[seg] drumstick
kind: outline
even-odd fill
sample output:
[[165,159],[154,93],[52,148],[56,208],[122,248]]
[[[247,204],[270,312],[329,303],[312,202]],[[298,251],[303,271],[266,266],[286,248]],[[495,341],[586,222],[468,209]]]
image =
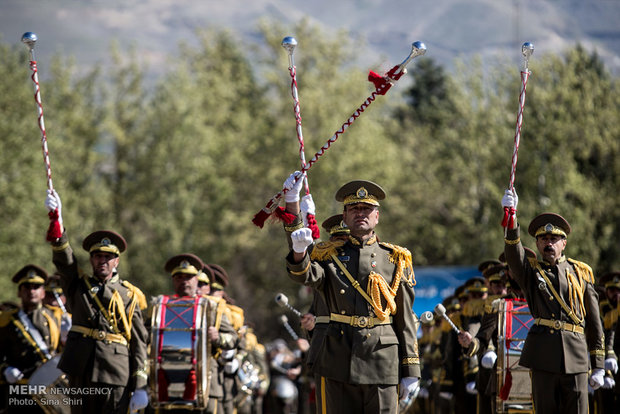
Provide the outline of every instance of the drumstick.
[[289,304],[287,296],[282,293],[279,293],[275,298],[276,303],[281,306],[287,308],[297,315],[297,316],[301,318],[302,316],[301,312],[300,312]]
[[434,307],[435,312],[446,320],[457,334],[460,334],[460,330],[445,313],[446,311],[445,307],[440,303]]
[[296,333],[293,329],[288,322],[288,317],[287,319],[286,315],[281,315],[279,319],[280,319],[280,321],[284,326],[292,338],[296,341],[300,338],[298,336]]

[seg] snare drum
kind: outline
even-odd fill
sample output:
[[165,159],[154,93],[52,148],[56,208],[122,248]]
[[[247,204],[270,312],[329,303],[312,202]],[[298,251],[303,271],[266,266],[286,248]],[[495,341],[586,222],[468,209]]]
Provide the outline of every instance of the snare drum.
[[163,295],[156,298],[151,317],[151,339],[149,355],[150,369],[151,404],[154,408],[165,409],[202,409],[207,407],[209,388],[210,343],[207,338],[209,303],[207,299],[202,297],[180,297]]
[[514,299],[506,299],[499,302],[498,321],[497,375],[498,379],[497,408],[497,413],[533,412],[533,406],[531,388],[531,379],[529,369],[519,365],[520,356],[529,330],[533,324],[533,318],[530,313],[528,305],[524,300]]
[[[57,355],[39,367],[31,376],[28,381],[28,386],[36,386],[36,388],[44,391],[39,394],[31,394],[32,397],[39,405],[44,413],[51,414],[55,414],[70,413],[70,407],[65,400],[69,397],[64,393],[69,386],[66,376],[57,366],[61,355]],[[44,390],[41,386],[45,387]]]

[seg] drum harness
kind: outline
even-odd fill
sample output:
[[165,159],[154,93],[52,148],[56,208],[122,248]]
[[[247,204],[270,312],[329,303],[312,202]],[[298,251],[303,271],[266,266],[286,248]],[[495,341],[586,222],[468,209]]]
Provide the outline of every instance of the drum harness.
[[[13,317],[13,322],[23,336],[32,347],[44,363],[48,361],[52,356],[47,345],[38,330],[24,311],[21,308],[17,313],[17,318]],[[50,328],[50,339],[54,348],[56,347],[58,340],[58,332],[56,324],[50,316],[43,313],[44,317],[47,319],[48,325]],[[55,327],[57,331],[53,331]]]

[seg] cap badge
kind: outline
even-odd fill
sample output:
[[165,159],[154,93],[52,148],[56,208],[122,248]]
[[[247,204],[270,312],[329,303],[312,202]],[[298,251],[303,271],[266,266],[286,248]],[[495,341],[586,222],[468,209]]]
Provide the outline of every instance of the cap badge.
[[103,238],[100,243],[102,247],[103,246],[109,246],[111,244],[111,240],[108,238]]
[[363,187],[362,187],[358,189],[356,193],[357,197],[363,199],[367,197],[368,195],[368,194],[367,190]]
[[28,279],[29,278],[32,278],[36,276],[36,272],[34,270],[30,270],[27,274]]
[[550,232],[552,232],[554,228],[554,227],[551,223],[547,223],[545,226],[545,231]]
[[185,260],[181,262],[180,265],[181,268],[186,269],[190,267],[190,263],[187,261]]

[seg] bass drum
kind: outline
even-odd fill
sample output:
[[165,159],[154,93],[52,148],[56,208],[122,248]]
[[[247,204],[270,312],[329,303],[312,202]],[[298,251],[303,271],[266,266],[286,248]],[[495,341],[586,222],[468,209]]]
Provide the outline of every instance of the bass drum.
[[[69,396],[64,393],[69,388],[69,384],[65,374],[57,367],[61,355],[56,355],[38,368],[35,371],[28,380],[28,386],[36,386],[33,389],[44,391],[39,394],[31,394],[32,397],[46,414],[59,414],[70,413],[71,409],[67,402]],[[44,390],[41,386],[45,387]]]
[[518,365],[527,334],[533,323],[533,318],[525,301],[517,299],[507,299],[499,301],[498,308],[498,322],[497,377],[498,381],[497,406],[497,413],[533,413],[533,405],[530,373],[529,369]]
[[210,380],[210,342],[207,338],[207,328],[209,324],[209,301],[202,297],[180,297],[163,295],[156,298],[151,315],[151,328],[149,357],[150,369],[151,406],[157,409],[202,409],[207,408]]

